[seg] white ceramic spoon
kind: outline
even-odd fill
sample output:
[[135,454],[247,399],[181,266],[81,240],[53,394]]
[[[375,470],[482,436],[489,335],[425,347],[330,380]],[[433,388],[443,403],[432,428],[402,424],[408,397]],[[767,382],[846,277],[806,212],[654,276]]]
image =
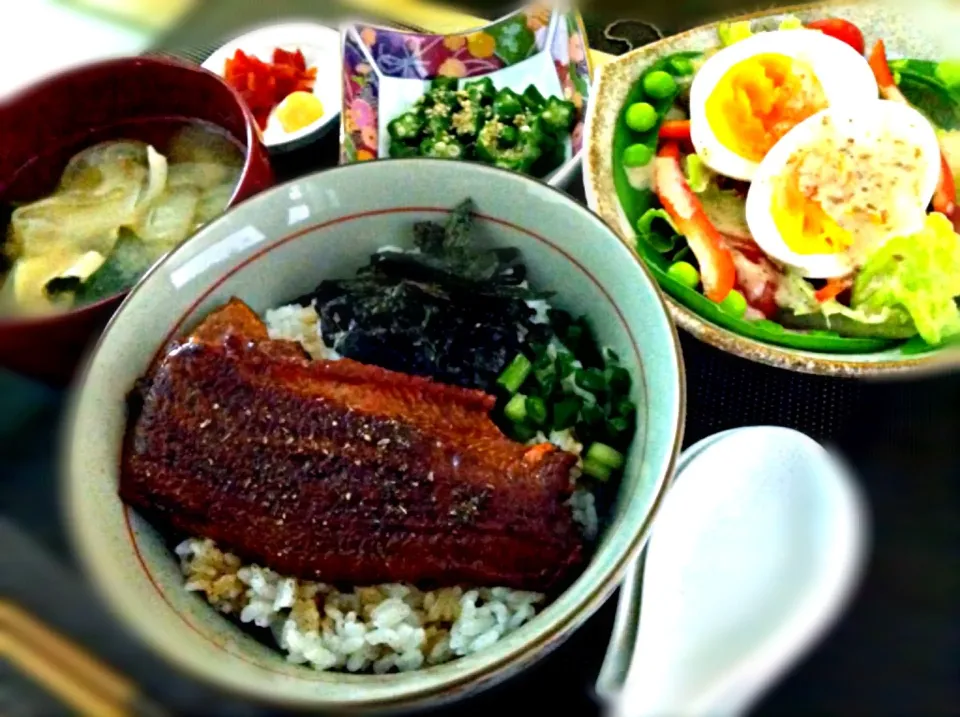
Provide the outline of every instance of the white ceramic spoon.
[[863,500],[844,466],[810,438],[789,429],[770,427],[737,429],[709,438],[685,452],[678,466],[677,478],[658,517],[643,563],[634,565],[625,580],[613,637],[596,689],[617,717],[737,715],[746,711],[810,648],[837,617],[858,580],[862,565],[868,516]]

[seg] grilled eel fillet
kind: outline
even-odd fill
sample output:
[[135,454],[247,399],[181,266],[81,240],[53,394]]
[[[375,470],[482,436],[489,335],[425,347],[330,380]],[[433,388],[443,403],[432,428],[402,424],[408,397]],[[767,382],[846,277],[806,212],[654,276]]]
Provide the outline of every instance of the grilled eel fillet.
[[141,384],[139,414],[132,416],[123,458],[120,491],[122,499],[153,521],[186,534],[213,539],[224,549],[285,575],[350,585],[408,582],[424,586],[465,584],[545,591],[560,587],[583,558],[583,541],[567,504],[576,457],[547,444],[530,448],[505,438],[488,416],[496,401],[488,395],[350,361],[309,361],[297,343],[269,340],[265,326],[247,306],[235,300],[209,317],[186,341],[175,345]]

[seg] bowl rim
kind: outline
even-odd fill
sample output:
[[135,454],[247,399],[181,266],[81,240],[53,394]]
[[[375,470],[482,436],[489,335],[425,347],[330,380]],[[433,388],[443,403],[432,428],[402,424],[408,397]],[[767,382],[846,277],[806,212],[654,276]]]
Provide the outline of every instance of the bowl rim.
[[[31,96],[51,89],[57,85],[89,71],[108,70],[140,65],[171,67],[209,75],[217,79],[229,92],[243,116],[246,133],[244,151],[244,162],[235,188],[227,205],[228,209],[232,207],[248,175],[253,162],[253,154],[251,150],[259,141],[252,114],[236,90],[215,73],[182,59],[164,56],[142,55],[101,60],[72,66],[63,71],[50,74],[20,89],[6,101],[8,106],[31,100]],[[70,321],[76,317],[93,317],[128,294],[128,290],[112,294],[95,302],[53,313],[34,316],[0,316],[0,331],[50,327]],[[188,242],[193,235],[189,235],[182,243]]]
[[[870,361],[856,358],[857,354],[850,355],[815,352],[778,346],[747,337],[709,321],[663,292],[669,313],[677,325],[698,339],[726,353],[762,364],[800,373],[845,378],[890,378],[938,374],[960,364],[960,358],[954,358],[954,353],[943,348],[915,356],[893,357],[889,360]],[[619,214],[622,210],[617,196],[601,195],[601,163],[599,155],[604,150],[597,145],[594,129],[596,116],[604,106],[613,104],[604,98],[606,87],[615,81],[610,74],[617,68],[648,63],[670,49],[675,43],[715,28],[721,23],[760,20],[791,14],[826,12],[837,6],[869,6],[869,0],[820,0],[750,12],[707,22],[658,40],[616,57],[597,68],[584,131],[586,152],[583,161],[583,181],[588,206],[606,221],[620,239],[646,268],[646,263],[633,246],[634,236],[625,236]],[[882,351],[858,356],[879,355]]]
[[[658,486],[647,513],[638,523],[635,534],[597,582],[586,589],[584,597],[545,632],[522,644],[496,661],[479,666],[470,672],[451,676],[447,680],[409,688],[399,698],[383,697],[355,700],[348,705],[352,709],[375,710],[408,708],[432,699],[455,696],[486,685],[501,675],[511,675],[511,668],[522,670],[533,662],[539,653],[544,653],[583,624],[615,590],[630,564],[636,559],[650,535],[654,520],[672,483],[684,438],[686,417],[686,374],[677,330],[666,309],[662,292],[645,265],[637,262],[653,291],[652,296],[663,312],[670,338],[669,349],[677,376],[675,387],[677,404],[676,423],[671,427],[672,445],[664,450],[664,471],[656,477]],[[70,540],[85,572],[96,590],[118,619],[130,627],[170,663],[203,681],[259,702],[296,707],[336,707],[320,695],[309,697],[269,694],[259,685],[237,685],[210,674],[199,674],[177,651],[158,646],[148,639],[137,619],[133,619],[119,604],[124,601],[106,590],[95,566],[99,562],[87,535],[86,520],[79,511],[72,493],[82,481],[72,463],[76,415],[82,394],[97,356],[128,301],[142,291],[148,277],[160,272],[176,250],[150,268],[124,300],[94,344],[89,347],[70,393],[61,433],[61,470],[62,510],[68,524]],[[481,173],[504,176],[543,187],[600,227],[611,230],[597,214],[556,187],[504,169],[469,162]],[[328,173],[347,174],[378,163],[358,163],[338,166],[275,186],[268,191],[279,194],[305,179]],[[432,158],[385,159],[385,161],[418,165],[457,161]],[[124,505],[124,524],[128,525],[130,509]],[[171,607],[182,620],[183,616]]]

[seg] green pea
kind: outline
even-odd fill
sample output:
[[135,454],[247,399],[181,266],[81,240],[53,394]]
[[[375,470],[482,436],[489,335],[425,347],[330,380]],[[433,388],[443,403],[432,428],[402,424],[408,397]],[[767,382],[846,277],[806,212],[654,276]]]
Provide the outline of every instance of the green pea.
[[629,128],[637,132],[646,132],[654,128],[657,124],[659,118],[656,110],[651,104],[644,102],[637,102],[628,107],[625,118],[626,123]]
[[668,73],[661,70],[648,73],[645,77],[642,84],[644,92],[649,96],[655,99],[665,99],[672,96],[677,91],[677,84],[674,78]]
[[747,304],[745,297],[738,290],[731,290],[727,296],[720,304],[721,309],[738,318],[742,317],[746,314]]
[[624,151],[623,160],[623,165],[630,168],[647,166],[652,160],[654,155],[653,150],[647,145],[641,143],[637,143],[630,146]]
[[679,283],[691,289],[696,289],[700,282],[700,277],[698,271],[691,263],[680,261],[672,264],[667,271],[667,275]]
[[690,58],[677,56],[679,57],[671,58],[670,63],[671,68],[679,75],[692,75],[694,72],[694,65]]

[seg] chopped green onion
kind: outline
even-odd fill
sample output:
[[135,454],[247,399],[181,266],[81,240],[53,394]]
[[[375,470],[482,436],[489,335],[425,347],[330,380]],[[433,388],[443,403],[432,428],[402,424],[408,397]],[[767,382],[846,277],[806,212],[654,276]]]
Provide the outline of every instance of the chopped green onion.
[[560,431],[565,430],[574,426],[581,409],[582,403],[580,399],[576,397],[568,397],[553,405],[553,421],[552,426],[554,430]]
[[583,472],[584,474],[602,482],[607,482],[610,478],[612,473],[612,469],[604,464],[589,460],[585,460],[583,464]]
[[537,430],[530,426],[523,424],[514,424],[511,431],[513,438],[522,443],[527,443],[536,436]]
[[662,70],[658,70],[649,73],[642,79],[642,86],[645,93],[652,98],[657,99],[665,99],[669,97],[677,91],[677,84],[675,79],[668,73]]
[[588,425],[596,425],[602,423],[604,419],[604,411],[598,404],[585,404],[581,411],[581,417],[584,423]]
[[566,351],[562,351],[557,354],[555,365],[558,377],[562,380],[570,376],[574,370],[576,360],[572,353]]
[[575,382],[581,389],[595,393],[604,391],[606,388],[606,383],[605,378],[602,372],[596,369],[578,369],[575,373]]
[[608,366],[604,371],[604,379],[610,391],[621,393],[625,393],[630,390],[631,382],[631,378],[629,373],[625,368],[615,366]]
[[527,419],[535,425],[540,426],[546,422],[548,413],[546,404],[542,398],[536,397],[526,397],[525,410]]
[[578,348],[583,338],[584,330],[582,326],[575,323],[568,328],[564,338],[564,344],[570,349],[575,350]]
[[620,439],[626,434],[629,429],[630,425],[627,419],[620,417],[608,419],[606,426],[608,433],[615,438]]
[[549,361],[549,357],[545,357],[548,362],[546,366],[539,367],[535,367],[534,372],[534,376],[544,395],[549,395],[555,387],[557,380],[557,373],[553,361]]
[[512,422],[518,424],[523,423],[527,417],[527,397],[522,394],[515,394],[506,405],[504,408],[504,415]]
[[532,370],[532,365],[529,359],[521,353],[516,356],[496,381],[509,393],[513,394],[518,391]]
[[671,265],[666,272],[668,276],[687,288],[696,289],[700,282],[700,278],[699,273],[693,265],[684,261],[679,261]]
[[636,409],[636,405],[630,400],[625,399],[618,402],[615,407],[615,412],[617,416],[626,417],[632,417]]
[[720,308],[732,315],[738,318],[745,315],[747,307],[747,303],[743,294],[736,290],[731,290],[726,297],[720,304]]
[[612,363],[619,363],[620,359],[619,355],[612,349],[606,347],[603,352],[605,360]]
[[597,442],[591,445],[586,453],[585,462],[594,462],[608,467],[612,470],[618,470],[624,466],[624,456],[617,450],[603,443]]
[[646,102],[637,102],[630,105],[627,109],[625,115],[625,121],[628,127],[634,131],[640,133],[644,133],[650,131],[657,125],[659,118],[657,111],[652,105]]

